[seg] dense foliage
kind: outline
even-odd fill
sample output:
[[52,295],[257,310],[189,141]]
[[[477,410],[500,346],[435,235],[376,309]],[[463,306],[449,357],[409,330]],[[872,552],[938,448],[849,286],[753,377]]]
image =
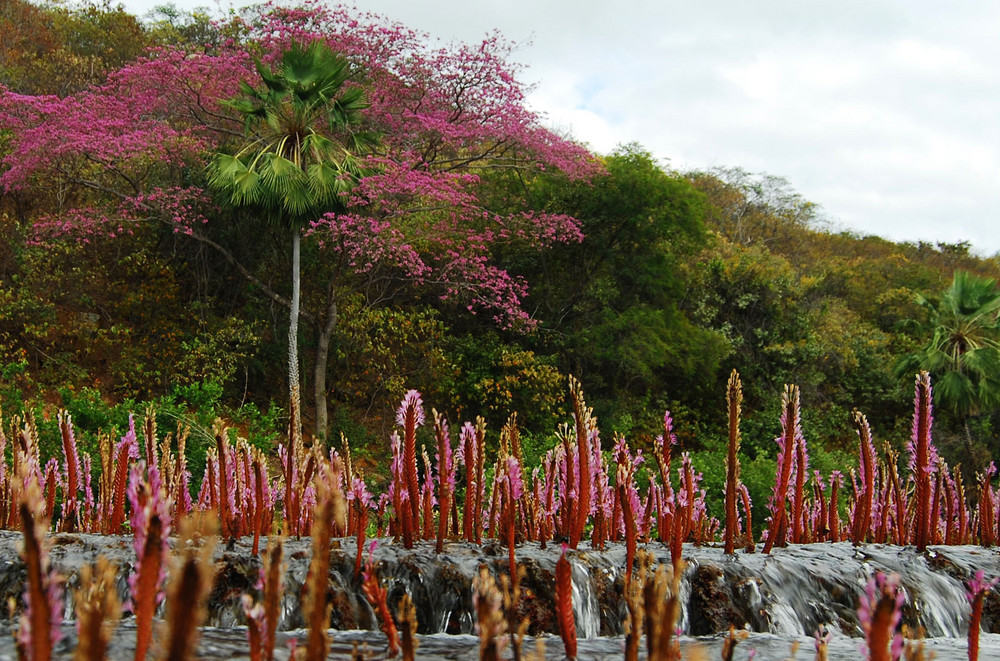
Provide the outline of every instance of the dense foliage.
[[[124,433],[128,412],[156,400],[163,428],[181,419],[204,431],[221,415],[258,445],[269,448],[288,425],[286,352],[291,300],[289,228],[301,239],[301,333],[306,440],[347,436],[371,479],[387,478],[392,408],[413,387],[455,420],[485,415],[489,448],[515,410],[525,455],[534,460],[556,445],[556,424],[568,420],[566,376],[581,379],[602,428],[626,435],[633,447],[650,451],[668,408],[677,423],[679,443],[712,486],[724,484],[726,384],[734,368],[743,376],[742,474],[756,508],[763,508],[779,461],[776,443],[785,383],[798,383],[814,469],[846,469],[858,446],[851,411],[862,410],[880,438],[900,449],[910,435],[914,368],[939,369],[919,360],[894,373],[902,358],[927,353],[942,324],[931,301],[946,300],[956,271],[997,279],[1000,263],[971,254],[968,245],[901,244],[824,228],[820,210],[779,178],[730,169],[672,172],[635,144],[596,158],[546,129],[526,107],[509,45],[497,36],[475,45],[435,45],[429,37],[379,18],[346,10],[255,8],[218,22],[169,10],[142,21],[104,5],[68,7],[11,0],[0,13],[0,195],[0,402],[6,411],[34,411],[44,452],[57,447],[53,410],[66,407],[85,430]],[[346,88],[365,91],[356,124],[341,130],[373,137],[351,153],[359,161],[337,203],[283,225],[209,187],[207,167],[215,153],[233,157],[262,133],[242,120],[239,102],[291,46],[321,39],[349,63]],[[940,405],[934,431],[943,457],[973,473],[1000,449],[994,426],[996,394],[987,392],[973,407]],[[188,441],[196,476],[204,461],[207,432]],[[722,490],[714,486],[705,497],[712,515],[721,514]],[[995,311],[983,332],[996,342]]]

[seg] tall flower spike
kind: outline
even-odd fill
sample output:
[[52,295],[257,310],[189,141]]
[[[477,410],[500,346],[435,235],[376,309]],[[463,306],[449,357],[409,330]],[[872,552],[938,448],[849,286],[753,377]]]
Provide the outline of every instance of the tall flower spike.
[[877,457],[872,437],[871,429],[865,416],[856,410],[852,414],[852,420],[859,438],[859,464],[860,482],[856,490],[855,502],[851,530],[852,543],[858,545],[864,543],[867,539],[872,526],[871,522],[875,488],[875,475],[877,463]]
[[433,411],[435,433],[437,444],[437,466],[439,515],[436,548],[436,553],[441,553],[448,529],[448,522],[455,485],[455,473],[453,464],[451,444],[447,420],[436,411]]
[[776,441],[779,445],[778,466],[776,481],[769,504],[771,515],[765,545],[763,550],[765,554],[769,553],[775,544],[784,545],[787,527],[787,509],[786,504],[789,485],[794,462],[795,446],[798,438],[801,434],[799,418],[799,391],[796,385],[786,385],[782,397],[782,412],[781,416],[782,434]]
[[73,532],[79,529],[79,504],[77,496],[80,487],[81,471],[79,455],[71,418],[68,412],[59,412],[58,419],[64,456],[64,490],[62,510],[62,519],[60,523],[60,530],[67,532]]
[[405,488],[408,493],[411,522],[413,529],[419,531],[420,500],[420,487],[418,482],[416,442],[416,430],[424,421],[423,403],[419,392],[415,390],[409,390],[405,395],[398,409],[396,420],[399,425],[403,427],[403,442],[402,465],[405,481]]
[[931,441],[932,409],[932,391],[929,373],[922,371],[916,376],[914,403],[913,433],[908,448],[910,452],[909,466],[915,486],[913,496],[916,504],[915,525],[913,540],[919,550],[923,550],[931,541],[931,514],[930,510],[931,492],[931,475],[936,469],[937,457]]
[[727,401],[729,417],[729,440],[726,467],[725,522],[724,553],[729,554],[734,553],[736,532],[738,527],[737,510],[738,487],[740,476],[739,452],[740,444],[740,431],[739,427],[741,411],[742,395],[742,386],[738,372],[734,369],[728,382],[727,391]]

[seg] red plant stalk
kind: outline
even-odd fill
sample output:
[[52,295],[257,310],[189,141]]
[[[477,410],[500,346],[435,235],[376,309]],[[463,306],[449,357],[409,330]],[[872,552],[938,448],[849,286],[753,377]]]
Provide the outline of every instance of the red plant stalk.
[[575,450],[572,444],[570,435],[566,429],[561,429],[559,434],[563,451],[559,459],[561,472],[563,476],[562,488],[560,494],[560,505],[561,511],[559,535],[569,538],[572,533],[572,529],[575,524],[576,509],[570,506],[571,500],[577,496],[579,489],[578,480],[576,476],[576,469]]
[[626,544],[625,585],[625,590],[628,591],[632,576],[637,547],[637,531],[634,510],[630,501],[628,491],[631,480],[631,461],[626,464],[619,466],[616,482],[619,501],[623,504],[622,511],[624,522]]
[[22,554],[26,566],[27,582],[25,595],[26,610],[21,619],[21,628],[18,634],[18,643],[31,661],[49,661],[54,646],[60,636],[61,606],[57,598],[58,592],[50,574],[42,537],[47,526],[39,520],[39,512],[33,512],[26,499],[38,500],[37,484],[23,485],[22,500],[18,508],[24,543]]
[[368,511],[372,503],[372,497],[361,476],[355,476],[352,490],[354,497],[354,510],[356,514],[355,526],[357,526],[356,539],[358,555],[354,560],[354,575],[360,579],[361,575],[361,553],[365,546],[365,536],[368,526]]
[[751,499],[746,485],[741,483],[739,486],[739,493],[746,519],[745,532],[745,551],[752,554],[755,550],[755,544],[753,534]]
[[109,502],[110,509],[105,532],[109,534],[119,534],[126,519],[125,507],[130,458],[137,458],[137,451],[134,439],[134,429],[130,429],[132,433],[131,443],[127,434],[119,443],[116,449],[115,475],[113,485],[113,496]]
[[867,540],[871,526],[870,520],[875,489],[876,454],[869,424],[865,416],[855,410],[852,415],[852,420],[859,438],[859,472],[861,480],[860,486],[861,491],[855,498],[854,517],[852,521],[851,534],[853,544],[858,545],[863,543]]
[[481,417],[477,417],[476,432],[476,465],[475,488],[476,496],[474,514],[474,524],[475,542],[479,545],[482,541],[483,522],[481,518],[483,509],[485,486],[484,477],[486,440],[485,442],[486,426],[485,420]]
[[46,464],[45,473],[45,497],[44,495],[45,510],[44,515],[46,520],[51,521],[54,514],[56,497],[57,479],[58,464],[57,460],[53,458]]
[[935,474],[933,493],[931,501],[930,512],[930,522],[929,543],[938,544],[942,543],[940,522],[941,518],[940,510],[941,508],[941,494],[943,487],[943,473],[938,470]]
[[253,542],[252,553],[256,556],[259,552],[259,542],[264,524],[263,517],[263,513],[265,508],[264,495],[264,483],[266,479],[266,468],[263,464],[263,457],[255,456],[253,461],[254,487],[254,496],[255,502],[253,524]]
[[413,530],[420,530],[420,491],[417,468],[416,430],[424,421],[424,413],[420,394],[415,390],[410,390],[405,395],[400,404],[397,414],[396,421],[403,429],[403,467],[405,482],[405,487],[409,495],[410,517]]
[[510,583],[516,587],[517,583],[517,577],[515,553],[516,533],[516,517],[519,503],[523,495],[524,489],[521,476],[520,465],[516,457],[509,456],[505,464],[506,476],[504,482],[505,490],[504,506],[506,517],[505,522],[509,560]]
[[916,523],[913,540],[919,550],[924,550],[931,541],[931,512],[929,508],[931,497],[930,473],[933,469],[931,457],[932,392],[929,373],[922,371],[916,377],[914,402],[915,406],[913,422],[912,452],[914,488],[914,494],[916,509]]
[[984,571],[978,570],[968,584],[968,590],[966,596],[971,606],[971,614],[968,633],[968,661],[977,661],[979,656],[979,642],[982,612],[986,593],[996,585],[1000,579],[994,578],[988,581],[984,579]]
[[[786,384],[782,398],[782,413],[781,417],[782,435],[779,439],[781,450],[778,457],[779,465],[776,483],[773,490],[770,504],[771,518],[766,542],[762,552],[768,554],[779,540],[776,539],[785,527],[787,494],[790,481],[796,441],[799,434],[799,391],[797,386]],[[784,534],[779,543],[784,544]]]
[[967,539],[968,531],[968,511],[965,505],[965,490],[959,465],[953,469],[953,475],[955,486],[955,500],[958,511],[958,521],[957,544],[965,544]]
[[726,464],[726,483],[725,506],[726,514],[724,540],[724,553],[729,554],[735,553],[735,541],[738,525],[737,502],[740,476],[739,451],[741,439],[739,425],[740,421],[742,397],[742,386],[738,372],[734,369],[729,379],[727,387],[727,405],[729,417],[729,435],[728,452]]
[[902,653],[903,639],[896,631],[900,621],[904,595],[899,582],[899,575],[893,574],[887,577],[884,573],[880,572],[870,579],[861,597],[858,613],[860,622],[865,633],[869,652],[869,661],[897,661]]
[[298,474],[297,457],[294,450],[294,445],[279,445],[278,452],[282,467],[284,485],[283,508],[283,533],[298,536],[298,513],[294,505],[298,487],[297,480]]
[[143,433],[146,458],[147,465],[159,468],[159,464],[156,443],[156,426],[155,411],[153,407],[149,406],[147,408],[143,426]]
[[284,542],[282,538],[269,537],[264,568],[264,578],[263,599],[265,627],[262,644],[263,650],[263,661],[273,661],[283,584],[283,577],[284,569],[283,560]]
[[977,516],[979,532],[979,543],[983,546],[989,547],[995,544],[995,519],[993,491],[990,485],[993,474],[997,471],[992,461],[986,471],[978,474],[980,496],[977,511]]
[[448,421],[434,410],[434,434],[437,440],[438,498],[438,529],[437,544],[434,548],[435,553],[441,553],[444,549],[444,541],[448,534],[448,514],[451,510],[451,499],[455,489],[455,470],[452,464],[451,447],[451,438],[448,433]]
[[799,436],[795,444],[796,462],[796,470],[795,489],[793,497],[792,536],[793,543],[802,543],[806,541],[803,520],[805,513],[804,503],[805,499],[805,487],[808,464],[808,457],[805,439]]
[[814,509],[814,514],[812,518],[812,529],[806,535],[808,541],[812,542],[827,541],[829,538],[829,514],[823,486],[824,481],[819,471],[814,469],[813,487]]
[[556,564],[556,601],[555,605],[559,632],[563,642],[566,656],[571,661],[577,658],[577,636],[572,603],[572,572],[571,567],[566,557],[566,546],[564,545],[562,554]]
[[830,489],[831,487],[828,517],[828,525],[830,541],[836,543],[841,541],[839,506],[839,490],[844,477],[840,472],[835,470],[831,473],[830,480]]
[[79,521],[78,503],[77,496],[79,488],[80,468],[80,460],[70,415],[66,412],[61,412],[58,417],[65,463],[65,490],[63,495],[62,518],[60,525],[60,529],[65,532],[73,532],[78,529]]
[[581,541],[590,511],[591,485],[591,475],[590,471],[591,449],[589,443],[589,437],[592,424],[590,413],[583,398],[581,384],[574,378],[570,376],[570,391],[574,412],[577,450],[579,462],[579,486],[577,496],[576,520],[571,529],[570,538],[570,547],[575,549]]
[[885,448],[888,479],[888,484],[892,494],[892,500],[895,507],[894,528],[892,532],[894,536],[894,541],[898,546],[907,544],[906,516],[907,510],[907,498],[901,487],[900,481],[897,469],[898,453],[894,451],[886,444]]
[[228,440],[227,438],[228,432],[224,425],[219,425],[215,430],[216,448],[217,452],[219,497],[218,503],[220,532],[221,536],[232,537],[237,536],[232,525],[233,513],[230,508],[230,501],[229,496],[232,490],[235,490],[235,485],[231,483],[231,477],[229,473],[230,461]]
[[372,556],[376,544],[373,540],[369,553],[369,557],[363,573],[363,592],[375,611],[379,621],[381,629],[387,638],[388,646],[387,656],[391,658],[396,656],[400,650],[398,633],[388,607],[387,600],[387,592],[379,580],[373,563]]
[[471,423],[466,422],[463,426],[460,436],[461,458],[465,466],[465,485],[463,521],[463,538],[470,543],[476,541],[474,536],[476,491],[476,462],[477,458],[476,443],[476,431]]
[[434,529],[433,514],[434,494],[433,475],[430,460],[426,448],[422,446],[422,456],[424,468],[424,478],[421,495],[422,511],[422,518],[423,526],[421,532],[421,539],[430,539],[434,536],[433,527]]
[[253,598],[248,594],[242,594],[241,600],[247,623],[247,631],[249,646],[249,655],[250,661],[264,661],[264,629],[266,625],[263,605],[259,603],[253,603]]
[[152,626],[162,565],[164,561],[162,554],[162,522],[158,514],[151,513],[145,533],[146,537],[140,566],[134,590],[133,602],[136,624],[136,640],[135,657],[136,661],[145,661],[147,652],[152,641]]
[[956,537],[955,518],[956,516],[954,494],[955,486],[953,481],[948,473],[942,459],[939,465],[939,473],[943,475],[945,484],[944,488],[945,502],[945,524],[944,543],[947,545],[953,545],[957,544]]

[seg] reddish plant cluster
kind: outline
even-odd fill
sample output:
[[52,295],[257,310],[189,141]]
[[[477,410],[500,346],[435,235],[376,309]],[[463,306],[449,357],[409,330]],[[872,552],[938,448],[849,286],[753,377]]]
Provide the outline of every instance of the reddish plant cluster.
[[[218,520],[223,536],[272,535],[276,519],[285,535],[310,530],[315,545],[305,607],[311,631],[306,655],[322,659],[329,644],[321,630],[329,618],[325,584],[331,537],[352,535],[358,539],[357,576],[393,641],[398,634],[372,561],[362,569],[361,551],[373,515],[378,534],[396,535],[407,546],[434,538],[439,553],[448,539],[501,538],[510,550],[509,576],[501,576],[502,595],[494,583],[480,582],[479,622],[493,636],[509,631],[519,655],[524,624],[514,615],[522,592],[514,548],[523,541],[567,540],[566,548],[578,545],[587,535],[595,549],[610,541],[626,542],[625,588],[629,611],[627,649],[637,652],[639,628],[645,628],[652,658],[677,658],[670,606],[651,594],[675,594],[682,567],[682,544],[712,541],[721,525],[706,513],[699,479],[686,452],[681,457],[676,491],[671,482],[672,447],[676,444],[669,412],[655,448],[656,472],[642,493],[635,475],[646,459],[619,436],[609,454],[603,453],[596,419],[586,405],[579,382],[569,384],[575,422],[559,429],[559,442],[527,476],[515,416],[501,431],[489,489],[486,485],[486,430],[483,421],[463,425],[455,454],[448,421],[435,411],[432,417],[436,462],[423,449],[417,462],[418,430],[426,422],[421,395],[412,390],[402,399],[397,416],[403,435],[393,434],[393,461],[388,492],[376,501],[352,463],[348,444],[327,454],[294,442],[279,445],[280,474],[272,477],[262,454],[218,424],[198,499],[187,496],[186,433],[158,438],[154,412],[148,410],[139,434],[134,418],[118,444],[101,439],[102,473],[95,498],[89,478],[90,457],[78,449],[71,419],[63,413],[58,419],[62,455],[41,466],[37,431],[31,419],[11,421],[11,441],[0,423],[0,449],[10,446],[11,463],[0,461],[0,513],[6,526],[24,530],[28,583],[20,641],[45,658],[57,633],[58,581],[46,567],[45,530],[133,533],[137,560],[130,578],[130,609],[139,621],[136,650],[149,649],[155,607],[163,598],[171,530],[194,515],[207,514]],[[980,477],[979,503],[970,513],[957,471],[952,475],[935,451],[930,435],[932,396],[928,375],[918,374],[908,480],[900,477],[891,449],[879,461],[865,416],[854,415],[859,438],[859,468],[851,473],[853,492],[843,536],[855,542],[878,541],[915,544],[993,543],[997,537],[992,466]],[[807,453],[801,430],[797,389],[787,387],[782,415],[781,453],[764,552],[785,544],[840,540],[839,474],[827,483],[815,471],[808,490]],[[870,584],[859,610],[872,658],[897,658],[901,643],[896,634],[902,596],[897,577],[876,576]],[[253,658],[268,659],[272,654],[281,582],[281,541],[270,544],[262,580],[262,603],[245,602]],[[726,546],[749,534],[750,525],[737,520],[737,495],[748,513],[745,485],[739,483],[738,452],[730,453],[727,475]],[[572,656],[575,642],[568,575],[570,568],[565,551],[557,566],[557,611],[567,653]],[[973,617],[969,632],[970,658],[975,658],[984,595],[997,583],[977,574],[968,585]],[[673,588],[665,568],[654,573],[636,542],[658,538],[671,547]],[[741,384],[735,373],[729,383],[730,449],[738,448]],[[114,607],[89,586],[80,615],[83,624]],[[190,554],[178,564],[184,580],[202,590],[208,578]],[[183,639],[200,616],[189,603],[181,608],[173,625]],[[416,620],[409,606],[401,649],[412,658]],[[495,641],[483,643],[486,656],[500,653]],[[107,582],[108,567],[95,569],[95,580]],[[87,642],[95,651],[106,647],[106,637]],[[825,637],[818,636],[817,655],[825,651]]]

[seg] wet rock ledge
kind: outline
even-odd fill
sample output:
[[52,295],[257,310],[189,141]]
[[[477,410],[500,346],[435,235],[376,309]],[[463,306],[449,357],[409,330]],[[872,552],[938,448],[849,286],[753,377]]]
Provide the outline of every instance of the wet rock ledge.
[[[730,625],[756,632],[809,637],[821,624],[845,637],[861,636],[856,611],[859,598],[869,577],[878,571],[899,573],[906,593],[903,621],[914,630],[922,626],[929,637],[965,638],[969,613],[964,582],[980,569],[987,577],[1000,576],[1000,553],[976,546],[932,547],[920,554],[912,547],[823,543],[776,549],[770,555],[738,553],[726,557],[721,548],[685,546],[681,626],[684,633],[697,636],[727,631]],[[407,591],[416,606],[420,634],[473,634],[472,579],[483,564],[495,574],[507,573],[507,549],[493,542],[480,546],[459,542],[447,543],[442,554],[436,556],[433,543],[418,544],[409,550],[388,538],[377,541],[373,558],[389,593],[390,607]],[[603,551],[584,546],[568,555],[573,566],[574,600],[578,634],[582,638],[621,635],[625,611],[623,580],[625,548],[610,544]],[[246,538],[218,544],[215,552],[216,576],[208,607],[208,627],[228,628],[245,624],[240,599],[244,593],[254,594],[261,566],[260,559],[251,553],[252,539]],[[52,565],[64,578],[65,620],[73,619],[73,596],[80,568],[103,555],[119,566],[118,589],[124,601],[128,575],[135,561],[131,537],[82,534],[58,534],[50,536]],[[328,596],[333,605],[330,627],[342,630],[377,630],[374,613],[364,598],[353,571],[356,549],[354,539],[334,540],[328,583]],[[529,620],[529,636],[555,632],[554,570],[560,549],[527,544],[517,548],[517,561],[526,568],[521,615]],[[309,539],[286,540],[287,574],[279,631],[290,631],[304,626],[300,604],[310,556]],[[20,533],[0,530],[0,603],[21,603],[26,571],[20,557]],[[987,597],[983,630],[1000,634],[1000,594],[994,589]],[[669,552],[661,543],[644,545],[660,562],[669,563]]]

